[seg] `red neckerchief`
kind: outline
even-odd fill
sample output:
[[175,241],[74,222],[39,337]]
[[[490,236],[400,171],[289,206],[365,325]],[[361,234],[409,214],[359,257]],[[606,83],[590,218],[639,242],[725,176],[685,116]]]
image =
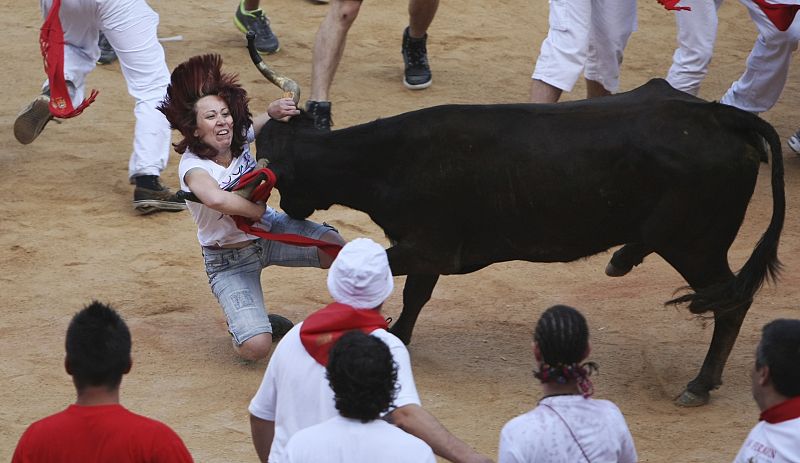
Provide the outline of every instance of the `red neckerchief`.
[[44,69],[49,79],[50,102],[49,109],[52,115],[59,118],[70,118],[78,115],[95,100],[99,92],[93,89],[88,97],[77,108],[73,108],[64,75],[64,35],[59,16],[61,0],[54,0],[47,17],[41,28],[39,41],[44,64]]
[[[232,216],[237,228],[245,233],[270,240],[297,246],[315,246],[335,259],[342,247],[337,244],[314,239],[305,236],[285,233],[281,234],[268,232],[253,225],[253,220],[240,216]],[[256,181],[257,185],[250,195],[250,200],[256,202],[266,202],[276,182],[276,175],[269,168],[259,168],[247,173],[240,177],[239,181],[234,190],[238,190]]]
[[300,332],[300,339],[307,352],[319,363],[323,366],[327,366],[329,353],[336,341],[349,331],[358,330],[368,334],[380,328],[387,329],[388,324],[378,310],[360,310],[344,304],[333,303],[317,311],[304,320]]
[[759,419],[771,424],[779,423],[785,421],[793,419],[800,418],[800,396],[796,396],[771,407],[763,411],[760,415]]
[[764,0],[751,0],[760,8],[779,31],[786,31],[791,25],[794,20],[796,13],[800,9],[800,5],[796,5],[776,4],[768,3]]

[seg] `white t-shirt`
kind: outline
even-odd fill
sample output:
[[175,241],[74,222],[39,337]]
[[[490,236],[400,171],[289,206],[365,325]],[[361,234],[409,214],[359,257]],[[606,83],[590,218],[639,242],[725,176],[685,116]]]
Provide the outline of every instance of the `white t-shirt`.
[[[257,418],[275,422],[275,432],[269,458],[270,463],[282,462],[286,445],[290,437],[300,430],[320,423],[338,415],[334,402],[334,394],[325,376],[325,368],[313,359],[304,348],[300,339],[301,322],[294,326],[278,344],[270,360],[262,382],[249,406],[249,412]],[[410,404],[420,404],[411,369],[409,355],[406,347],[399,339],[385,330],[379,328],[370,334],[380,339],[388,346],[398,367],[397,380],[398,391],[394,406],[398,408]]]
[[[185,182],[184,177],[189,170],[196,168],[202,169],[218,182],[220,188],[224,189],[237,184],[242,176],[255,168],[256,162],[250,152],[249,143],[256,139],[252,126],[247,131],[247,142],[241,155],[233,159],[230,165],[226,169],[211,160],[201,158],[188,150],[182,155],[179,165],[180,188],[185,191],[191,191]],[[198,228],[197,236],[201,246],[218,246],[256,239],[257,237],[245,233],[239,230],[230,216],[205,206],[199,202],[187,201],[187,206]]]
[[789,420],[772,424],[762,421],[756,424],[750,432],[733,463],[800,463],[800,417]]
[[[615,404],[607,400],[587,399],[580,395],[566,395],[544,398],[536,408],[509,421],[501,430],[500,437],[498,463],[527,463],[534,462],[565,463],[585,463],[586,459],[576,441],[577,440],[591,463],[636,463],[637,456],[631,435],[623,416]],[[564,421],[550,409],[542,404],[549,405],[562,417]]]
[[436,463],[432,449],[422,440],[380,419],[366,423],[338,416],[316,425],[298,431],[289,440],[282,463],[377,463]]

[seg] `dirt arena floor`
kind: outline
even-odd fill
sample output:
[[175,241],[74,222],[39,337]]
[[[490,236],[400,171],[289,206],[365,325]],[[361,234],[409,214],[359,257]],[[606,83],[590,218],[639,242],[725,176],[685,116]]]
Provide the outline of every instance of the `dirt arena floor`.
[[[182,437],[198,462],[256,462],[250,439],[247,406],[260,381],[267,362],[244,364],[235,358],[220,308],[208,287],[193,223],[187,213],[136,216],[131,207],[132,189],[126,178],[133,126],[132,104],[117,64],[97,68],[89,77],[89,87],[101,89],[97,102],[79,118],[51,124],[35,143],[21,147],[11,135],[16,112],[37,93],[43,74],[37,46],[38,2],[0,1],[5,110],[0,118],[0,169],[6,173],[0,187],[0,461],[9,461],[18,437],[30,422],[59,410],[74,400],[74,389],[62,366],[64,334],[69,318],[92,298],[112,303],[125,315],[134,336],[134,369],[124,380],[122,400],[127,407],[170,424]],[[455,434],[485,454],[496,457],[498,432],[507,420],[533,407],[542,392],[531,376],[530,332],[539,312],[557,302],[582,308],[590,323],[594,359],[602,368],[595,380],[597,397],[615,401],[625,414],[642,462],[726,462],[732,459],[758,415],[750,394],[749,373],[761,326],[776,317],[799,317],[800,229],[793,210],[800,194],[800,157],[785,152],[788,213],[780,253],[785,266],[782,282],[759,292],[724,371],[724,384],[705,408],[681,409],[671,402],[698,370],[713,331],[684,310],[661,305],[684,282],[672,268],[655,255],[625,278],[609,279],[602,273],[610,253],[567,264],[507,263],[464,276],[443,277],[421,316],[410,351],[423,404]],[[534,61],[547,30],[547,1],[499,0],[488,2],[444,0],[430,32],[429,49],[435,84],[424,92],[407,91],[401,84],[400,38],[407,21],[406,2],[367,1],[352,31],[332,93],[336,127],[340,128],[419,108],[446,103],[501,103],[526,101]],[[228,70],[238,72],[253,98],[252,109],[261,110],[280,94],[249,63],[242,36],[231,23],[236,2],[150,1],[161,16],[160,36],[183,35],[183,41],[164,44],[170,68],[193,55],[213,51],[223,55]],[[264,0],[283,49],[269,61],[308,89],[312,41],[327,7],[302,0]],[[632,36],[623,67],[621,90],[628,90],[667,72],[674,44],[674,18],[653,0],[639,2],[639,30]],[[722,7],[717,52],[700,96],[716,100],[742,71],[756,33],[743,6],[731,0]],[[270,309],[298,321],[328,301],[323,270],[275,268],[263,272],[263,284]],[[739,269],[766,227],[771,213],[768,167],[764,165],[742,232],[729,253],[733,268]],[[765,115],[785,140],[800,124],[800,67],[795,62],[781,102]],[[368,236],[387,244],[380,230],[363,214],[337,207],[312,216],[336,225],[347,239]],[[163,179],[173,187],[177,185],[177,156],[173,156]],[[402,304],[398,290],[385,306],[387,315],[396,317]],[[566,99],[583,98],[585,87],[581,83]]]

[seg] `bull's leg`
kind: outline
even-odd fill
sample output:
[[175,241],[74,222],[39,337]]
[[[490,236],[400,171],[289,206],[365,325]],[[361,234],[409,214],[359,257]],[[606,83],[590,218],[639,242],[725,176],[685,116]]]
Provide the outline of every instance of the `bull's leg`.
[[634,243],[628,243],[614,253],[605,270],[606,276],[617,277],[625,275],[635,266],[640,264],[646,256],[653,252],[652,248],[639,241]]
[[722,384],[722,375],[724,367],[735,342],[746,314],[751,304],[750,300],[743,305],[733,310],[714,312],[714,329],[712,341],[698,376],[687,384],[686,390],[675,400],[680,406],[698,406],[707,403],[709,399],[709,391],[718,387]]
[[406,344],[410,343],[412,332],[418,316],[422,308],[429,300],[440,275],[435,275],[408,275],[405,284],[403,292],[403,309],[398,319],[391,328],[390,332],[395,335]]
[[[722,382],[722,373],[725,365],[751,301],[743,301],[743,304],[735,308],[714,313],[715,322],[712,340],[700,371],[697,376],[687,384],[686,388],[676,400],[677,404],[690,407],[704,405],[709,401],[710,391],[720,386]],[[709,287],[716,284],[723,284],[735,278],[729,267],[726,256],[727,249],[711,248],[700,246],[659,252],[686,280],[694,290]]]

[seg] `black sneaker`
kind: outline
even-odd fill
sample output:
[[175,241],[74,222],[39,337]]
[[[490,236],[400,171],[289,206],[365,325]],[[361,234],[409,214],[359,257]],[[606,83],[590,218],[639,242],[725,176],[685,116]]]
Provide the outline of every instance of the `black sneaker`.
[[405,67],[404,74],[404,84],[406,88],[413,90],[419,90],[427,88],[432,84],[432,74],[428,62],[426,44],[427,34],[421,38],[410,38],[408,26],[403,33],[402,52]]
[[97,63],[103,65],[110,64],[117,60],[117,56],[115,51],[103,33],[100,33],[98,44],[101,53]]
[[331,103],[327,101],[319,101],[307,100],[305,111],[314,121],[314,126],[317,130],[324,131],[330,131],[333,124],[331,117]]
[[234,15],[234,22],[240,31],[246,34],[249,30],[255,32],[255,45],[258,52],[264,54],[271,54],[277,52],[280,48],[278,39],[271,30],[269,20],[261,9],[250,11],[244,11],[244,0],[242,0]]
[[49,121],[53,119],[49,109],[49,105],[50,99],[48,95],[43,94],[38,96],[26,107],[18,114],[14,124],[14,136],[21,144],[30,144],[36,139],[43,130]]
[[272,341],[276,342],[286,335],[286,334],[294,325],[290,320],[282,316],[274,314],[268,314],[268,318],[270,323],[272,327]]
[[181,211],[186,209],[186,204],[184,200],[179,198],[168,188],[161,185],[159,180],[157,184],[158,189],[154,189],[136,186],[134,193],[133,205],[136,211],[144,215],[159,211],[165,211],[174,212]]

